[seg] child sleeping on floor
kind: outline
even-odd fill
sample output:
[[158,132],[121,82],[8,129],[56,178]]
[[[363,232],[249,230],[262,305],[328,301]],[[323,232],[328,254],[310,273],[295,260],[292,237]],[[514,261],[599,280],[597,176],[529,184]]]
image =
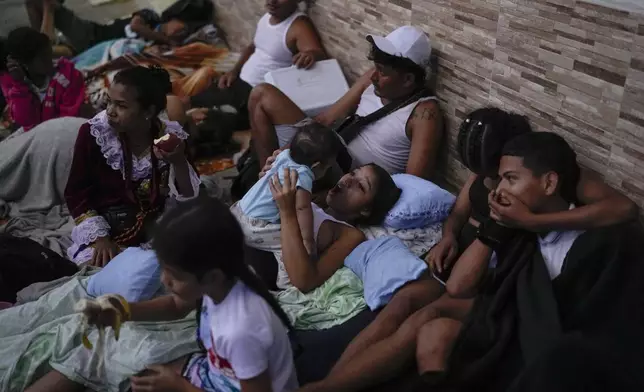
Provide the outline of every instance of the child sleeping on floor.
[[[152,244],[162,269],[161,279],[169,295],[143,302],[128,303],[122,297],[111,295],[99,298],[96,306],[90,306],[82,310],[89,325],[114,328],[116,338],[120,321],[164,321],[184,318],[197,304],[198,316],[197,338],[204,350],[164,365],[154,365],[131,378],[133,392],[148,391],[184,391],[233,392],[265,391],[286,392],[297,390],[298,386],[293,359],[293,353],[288,333],[292,329],[287,316],[273,297],[244,261],[244,236],[239,224],[225,205],[216,199],[198,198],[181,204],[167,213],[158,224]],[[64,390],[72,390],[73,384]]]
[[280,181],[284,181],[284,173],[291,169],[298,173],[296,199],[297,218],[305,247],[310,255],[315,254],[315,241],[313,233],[313,215],[311,206],[313,182],[323,176],[335,161],[336,157],[342,146],[341,141],[334,131],[317,123],[309,123],[301,127],[291,141],[290,148],[279,153],[276,158],[271,168],[244,196],[240,201],[232,206],[231,210],[239,221],[244,231],[247,245],[257,249],[268,251],[275,251],[280,249],[280,233],[273,224],[280,224],[279,210],[272,196],[270,187],[278,176]]

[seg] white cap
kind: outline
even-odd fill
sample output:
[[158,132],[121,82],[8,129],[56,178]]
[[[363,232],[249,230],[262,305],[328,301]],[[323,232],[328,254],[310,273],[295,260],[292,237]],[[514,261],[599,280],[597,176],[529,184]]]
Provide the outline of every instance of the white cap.
[[398,28],[385,37],[380,36],[368,35],[367,39],[371,42],[381,51],[390,55],[407,58],[411,60],[418,65],[422,67],[426,67],[430,64],[431,48],[431,43],[429,37],[421,30],[412,26],[404,26]]

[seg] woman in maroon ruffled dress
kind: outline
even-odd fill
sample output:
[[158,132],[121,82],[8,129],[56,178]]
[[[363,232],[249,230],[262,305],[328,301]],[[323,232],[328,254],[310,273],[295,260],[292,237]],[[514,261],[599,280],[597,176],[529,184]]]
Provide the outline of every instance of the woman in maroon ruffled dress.
[[[189,136],[178,123],[159,120],[159,114],[166,108],[166,94],[172,90],[169,75],[165,70],[157,68],[134,67],[117,73],[110,89],[107,109],[94,117],[80,128],[75,146],[72,166],[65,193],[66,202],[76,224],[72,234],[73,245],[68,249],[68,257],[78,264],[89,262],[93,265],[104,266],[124,247],[140,245],[150,240],[149,227],[164,209],[167,201],[180,201],[192,198],[198,195],[200,179],[185,155],[185,140]],[[173,151],[167,152],[155,146],[153,141],[167,134],[172,134],[182,141]]]

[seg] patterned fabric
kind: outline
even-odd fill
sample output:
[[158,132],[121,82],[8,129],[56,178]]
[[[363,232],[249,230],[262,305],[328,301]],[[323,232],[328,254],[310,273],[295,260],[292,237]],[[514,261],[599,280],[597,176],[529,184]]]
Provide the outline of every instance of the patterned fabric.
[[128,38],[121,38],[102,42],[86,50],[77,56],[72,60],[75,64],[76,68],[80,70],[89,70],[113,59],[124,55],[140,53],[145,48],[146,44],[144,40]]
[[272,252],[279,252],[281,249],[281,227],[280,223],[272,223],[259,219],[252,218],[244,214],[241,209],[238,202],[229,208],[233,214],[237,219],[243,229],[246,245],[260,250]]
[[97,110],[104,110],[107,105],[107,91],[111,85],[113,78],[117,72],[123,69],[138,65],[147,66],[158,66],[164,68],[170,73],[173,86],[173,93],[180,96],[193,96],[207,89],[216,77],[231,70],[235,65],[239,57],[239,53],[231,53],[225,45],[221,43],[214,45],[201,42],[195,42],[165,52],[158,46],[151,46],[138,53],[128,53],[116,58],[112,58],[100,65],[110,70],[87,81],[87,97],[92,106]]
[[239,392],[239,389],[234,386],[230,382],[225,376],[211,372],[209,367],[207,355],[203,353],[196,353],[191,355],[185,367],[183,375],[192,385],[205,392]]
[[442,222],[425,228],[415,229],[395,229],[387,227],[378,226],[358,227],[365,235],[368,240],[374,239],[386,236],[395,236],[402,240],[405,245],[417,256],[421,256],[428,252],[431,248],[439,242],[442,236]]

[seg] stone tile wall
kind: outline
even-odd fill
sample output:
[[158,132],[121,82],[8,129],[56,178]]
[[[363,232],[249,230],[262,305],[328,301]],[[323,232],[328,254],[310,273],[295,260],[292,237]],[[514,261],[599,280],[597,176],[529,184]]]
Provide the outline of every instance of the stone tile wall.
[[[422,28],[431,36],[438,59],[437,93],[447,116],[449,128],[447,152],[442,160],[441,174],[451,185],[460,186],[467,173],[454,154],[455,128],[470,110],[487,105],[494,105],[527,114],[538,130],[558,132],[573,144],[583,165],[601,174],[608,183],[627,194],[644,207],[644,14],[609,8],[589,2],[573,0],[318,0],[309,10],[329,53],[340,61],[350,80],[370,67],[366,57],[368,46],[364,38],[367,33],[386,34],[399,25],[412,24]],[[232,46],[238,48],[251,40],[256,22],[263,12],[263,0],[217,0],[218,18]]]

